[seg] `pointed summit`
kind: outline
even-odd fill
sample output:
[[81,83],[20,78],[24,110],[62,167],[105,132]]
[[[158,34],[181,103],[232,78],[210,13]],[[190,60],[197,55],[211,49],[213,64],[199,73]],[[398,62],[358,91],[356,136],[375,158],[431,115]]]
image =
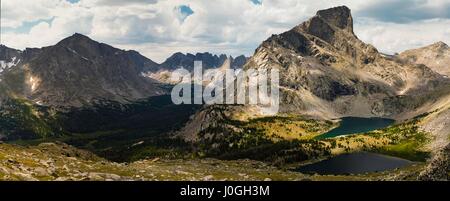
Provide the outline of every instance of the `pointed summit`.
[[77,38],[89,38],[89,37],[80,33],[75,33],[70,37]]
[[62,40],[61,42],[64,41],[92,41],[92,39],[85,35],[78,33],[74,33],[74,34]]
[[97,44],[99,43],[93,40],[87,36],[79,33],[72,34],[74,35],[65,38],[56,44],[58,45],[67,46],[77,44]]

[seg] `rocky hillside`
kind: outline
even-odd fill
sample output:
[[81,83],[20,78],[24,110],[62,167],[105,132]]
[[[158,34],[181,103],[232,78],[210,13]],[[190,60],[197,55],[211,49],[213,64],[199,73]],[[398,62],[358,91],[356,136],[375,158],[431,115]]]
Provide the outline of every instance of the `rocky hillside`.
[[450,179],[450,144],[447,145],[447,146],[435,153],[433,157],[431,159],[428,165],[420,174],[418,178],[419,180],[432,181],[449,181]]
[[285,169],[280,169],[261,162],[249,160],[237,160],[225,161],[213,159],[189,159],[167,160],[156,158],[141,160],[130,163],[119,163],[111,162],[87,152],[62,143],[43,143],[37,146],[25,147],[14,145],[0,144],[0,180],[19,181],[139,181],[271,181],[334,180],[414,180],[423,166],[418,165],[390,172],[384,172],[360,175],[335,176],[331,175],[306,175]]
[[420,175],[419,179],[424,180],[449,180],[450,176],[450,108],[450,96],[448,96],[446,100],[434,106],[436,109],[431,112],[426,116],[421,124],[421,129],[430,133],[432,139],[427,148],[432,151],[432,156],[429,160],[428,166]]
[[446,76],[450,76],[450,49],[448,45],[442,42],[438,42],[428,46],[416,49],[408,50],[403,52],[398,55],[399,58],[411,63],[421,64],[425,65],[429,67],[433,70],[441,74]]

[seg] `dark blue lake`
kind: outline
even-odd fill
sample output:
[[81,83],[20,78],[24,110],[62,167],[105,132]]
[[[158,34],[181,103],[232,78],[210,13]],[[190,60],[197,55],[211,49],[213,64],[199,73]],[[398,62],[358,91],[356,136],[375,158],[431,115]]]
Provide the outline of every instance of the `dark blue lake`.
[[413,163],[413,162],[404,159],[372,153],[366,152],[360,152],[358,153],[344,154],[325,160],[315,163],[299,167],[297,171],[310,174],[317,173],[323,175],[336,175],[355,174],[359,174],[371,172],[383,171],[390,170],[407,166]]

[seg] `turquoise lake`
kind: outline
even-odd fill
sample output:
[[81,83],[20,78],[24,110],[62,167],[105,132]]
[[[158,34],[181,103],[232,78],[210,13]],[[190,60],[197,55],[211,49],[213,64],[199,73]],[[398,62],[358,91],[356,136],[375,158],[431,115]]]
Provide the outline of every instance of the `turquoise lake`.
[[345,117],[341,119],[340,126],[334,129],[333,129],[328,132],[318,136],[314,139],[322,139],[336,137],[338,136],[352,134],[369,132],[370,131],[387,127],[395,122],[395,120],[383,118],[371,118],[349,117]]

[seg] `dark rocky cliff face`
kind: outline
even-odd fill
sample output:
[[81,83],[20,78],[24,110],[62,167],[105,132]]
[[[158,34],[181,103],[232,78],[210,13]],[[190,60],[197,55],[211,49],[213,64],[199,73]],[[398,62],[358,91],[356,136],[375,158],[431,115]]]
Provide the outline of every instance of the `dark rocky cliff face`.
[[348,32],[353,33],[353,20],[351,14],[351,12],[349,8],[345,6],[339,6],[341,7],[337,7],[324,10],[321,10],[317,12],[317,17],[319,17],[323,19],[330,24],[337,27],[341,29],[347,30]]

